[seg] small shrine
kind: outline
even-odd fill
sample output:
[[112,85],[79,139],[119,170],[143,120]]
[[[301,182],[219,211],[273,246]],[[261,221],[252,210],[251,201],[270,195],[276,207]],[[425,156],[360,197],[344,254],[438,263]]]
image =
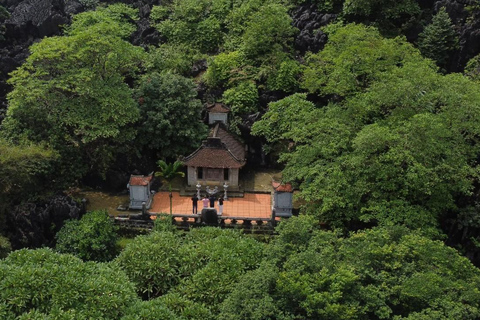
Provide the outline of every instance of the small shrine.
[[207,106],[208,116],[208,124],[213,126],[216,122],[220,122],[227,126],[228,124],[228,114],[230,110],[223,104],[221,103],[214,103],[216,104],[209,105]]
[[151,186],[153,179],[153,172],[147,176],[141,175],[131,175],[129,182],[127,186],[130,192],[130,200],[129,209],[142,209],[143,204],[145,203],[147,209],[149,209],[152,203],[153,198],[153,194],[151,191]]
[[275,211],[275,216],[282,217],[292,217],[293,201],[293,189],[290,183],[283,184],[279,182],[272,181],[272,186],[274,190],[273,208],[271,209]]
[[222,104],[218,103],[207,107],[209,114],[208,118],[211,125],[209,136],[198,149],[182,160],[187,168],[187,185],[192,186],[199,184],[210,186],[227,185],[233,187],[238,187],[239,183],[239,171],[246,163],[246,152],[245,145],[241,142],[232,134],[228,132],[226,122],[229,109]]

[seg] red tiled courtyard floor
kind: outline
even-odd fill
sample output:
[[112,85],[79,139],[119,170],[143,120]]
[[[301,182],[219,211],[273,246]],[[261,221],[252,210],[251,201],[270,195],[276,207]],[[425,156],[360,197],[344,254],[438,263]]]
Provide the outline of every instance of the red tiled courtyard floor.
[[[271,218],[271,194],[259,194],[245,193],[244,198],[230,198],[224,202],[223,216],[238,217],[265,218]],[[172,212],[175,214],[192,214],[192,204],[191,197],[181,197],[178,192],[172,192]],[[159,192],[154,195],[153,203],[149,212],[152,213],[170,213],[169,200],[169,192]],[[202,202],[199,199],[198,204],[198,212],[200,213],[203,206]],[[215,202],[215,207],[218,212],[218,201]]]

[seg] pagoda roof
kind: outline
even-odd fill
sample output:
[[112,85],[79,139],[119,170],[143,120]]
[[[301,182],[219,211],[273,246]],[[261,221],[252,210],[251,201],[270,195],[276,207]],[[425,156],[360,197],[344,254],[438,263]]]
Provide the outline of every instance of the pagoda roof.
[[213,168],[240,168],[244,166],[246,162],[245,148],[243,144],[238,140],[224,128],[221,123],[217,123],[211,130],[209,136],[197,150],[185,158],[183,162],[186,166]]
[[207,108],[208,112],[217,113],[227,113],[231,110],[222,103],[217,103],[219,102],[212,104],[207,106]]

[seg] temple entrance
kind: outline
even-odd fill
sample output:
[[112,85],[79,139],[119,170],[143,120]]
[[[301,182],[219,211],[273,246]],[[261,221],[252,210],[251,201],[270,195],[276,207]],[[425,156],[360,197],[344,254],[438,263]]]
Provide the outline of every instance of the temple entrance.
[[223,179],[223,175],[224,175],[223,169],[213,168],[205,168],[205,179],[211,181],[219,181]]

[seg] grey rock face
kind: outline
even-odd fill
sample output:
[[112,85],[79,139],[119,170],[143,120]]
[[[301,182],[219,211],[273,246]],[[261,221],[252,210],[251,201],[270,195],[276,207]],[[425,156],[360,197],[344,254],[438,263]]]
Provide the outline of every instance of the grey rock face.
[[52,197],[45,202],[30,202],[14,207],[7,215],[7,230],[13,249],[27,248],[34,248],[53,244],[55,235],[63,225],[66,220],[73,219],[78,219],[84,212],[82,206],[71,198],[64,195],[57,195]]
[[6,94],[12,89],[6,83],[9,73],[14,70],[23,63],[29,54],[28,49],[30,45],[44,37],[61,34],[62,26],[70,23],[72,15],[83,11],[83,6],[76,0],[26,0],[24,1],[6,0],[3,5],[10,13],[10,17],[5,22],[5,39],[0,42],[0,123],[3,118],[7,106],[6,99]]
[[322,49],[327,41],[327,37],[320,29],[320,27],[325,26],[336,19],[337,15],[335,14],[331,14],[318,12],[316,4],[300,5],[293,13],[293,25],[300,30],[295,39],[295,49],[303,53],[310,51],[315,53]]

